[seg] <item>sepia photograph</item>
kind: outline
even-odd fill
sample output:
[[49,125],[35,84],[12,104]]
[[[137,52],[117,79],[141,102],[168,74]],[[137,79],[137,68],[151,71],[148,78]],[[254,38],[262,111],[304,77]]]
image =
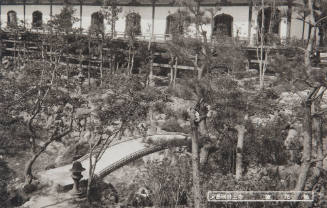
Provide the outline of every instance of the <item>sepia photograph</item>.
[[0,208],[174,208],[327,208],[327,0],[0,0]]

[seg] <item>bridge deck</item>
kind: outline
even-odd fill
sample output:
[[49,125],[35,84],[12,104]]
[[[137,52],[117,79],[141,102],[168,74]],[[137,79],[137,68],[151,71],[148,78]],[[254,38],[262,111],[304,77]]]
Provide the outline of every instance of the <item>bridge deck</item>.
[[[148,154],[165,149],[163,148],[156,148],[156,145],[149,145],[145,140],[149,141],[149,139],[161,139],[167,141],[174,139],[185,141],[188,137],[184,135],[172,135],[168,134],[166,135],[159,135],[149,136],[145,139],[144,137],[134,139],[119,143],[115,145],[110,146],[104,153],[102,157],[98,162],[96,166],[95,173],[97,175],[103,177],[114,170],[115,170],[128,162],[133,161],[135,156],[135,159],[139,158],[142,153]],[[73,164],[71,164],[45,171],[39,172],[39,177],[41,181],[48,182],[52,182],[54,186],[67,187],[73,183],[70,170]],[[88,179],[89,171],[89,157],[86,156],[80,159],[82,165],[86,170],[82,173],[83,177],[82,180]]]

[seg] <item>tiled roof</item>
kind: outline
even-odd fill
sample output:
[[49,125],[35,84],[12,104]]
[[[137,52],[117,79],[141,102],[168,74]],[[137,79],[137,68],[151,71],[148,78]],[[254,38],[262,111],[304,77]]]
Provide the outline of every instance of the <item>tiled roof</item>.
[[[66,2],[70,4],[80,4],[80,1],[82,1],[84,5],[102,5],[103,0],[5,0],[0,0],[1,4],[5,5],[8,4],[23,4],[24,1],[28,4],[48,4],[52,1],[52,4],[62,4]],[[202,0],[200,5],[247,5],[249,2],[249,0]],[[121,5],[150,5],[152,4],[152,0],[118,0],[120,6]],[[166,6],[170,5],[173,6],[175,1],[176,0],[154,0],[156,1],[156,5],[161,6]],[[278,4],[286,4],[288,0],[276,0],[277,5]],[[300,0],[295,0],[294,2],[298,3],[303,2]],[[260,0],[252,0],[254,1],[261,2]]]

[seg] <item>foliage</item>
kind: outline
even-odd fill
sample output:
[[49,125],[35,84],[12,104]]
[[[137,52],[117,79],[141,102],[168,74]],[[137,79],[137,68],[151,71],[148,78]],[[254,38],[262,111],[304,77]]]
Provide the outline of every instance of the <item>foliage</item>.
[[48,23],[49,25],[60,32],[63,32],[68,33],[72,31],[73,24],[79,20],[75,17],[74,18],[74,14],[76,11],[71,5],[67,4],[62,8],[62,9],[60,13],[55,15],[54,16]]
[[162,125],[161,129],[168,132],[177,132],[190,133],[190,130],[188,129],[186,129],[180,126],[180,125],[177,121],[176,119],[172,118],[168,120]]
[[0,123],[0,147],[1,145],[0,151],[4,151],[3,153],[6,155],[14,155],[18,152],[22,151],[31,146],[29,138],[30,138],[31,134],[22,119],[12,118],[11,116],[7,115],[4,113],[2,113]]
[[6,207],[7,204],[6,204],[9,197],[8,188],[8,183],[10,180],[11,175],[13,172],[8,166],[8,165],[4,160],[0,159],[0,206],[2,207]]
[[[245,69],[246,57],[239,44],[236,42],[231,42],[233,43],[226,45],[228,46],[214,44],[214,48],[213,57],[211,58],[211,62],[210,67],[208,71],[212,73],[217,73],[216,69],[217,70],[218,70],[222,68],[227,68],[227,72],[231,74],[235,74],[235,73],[244,71]],[[224,73],[224,71],[220,71],[220,73]]]
[[[274,185],[276,184],[276,180],[267,176],[262,177],[258,174],[244,177],[244,179],[239,181],[234,178],[232,174],[226,175],[222,175],[219,173],[212,172],[214,173],[204,180],[204,191],[239,191],[270,191],[275,190]],[[275,208],[281,207],[283,205],[280,203],[277,204],[269,203],[251,202],[251,207],[256,208],[264,207]],[[229,207],[236,208],[247,208],[249,204],[243,203],[233,203],[228,205]],[[208,200],[203,199],[206,203],[206,207],[210,208],[212,207],[216,207],[217,203],[211,203],[206,201]]]
[[[213,125],[212,127],[214,131],[218,132],[224,129],[229,128],[234,128],[234,125],[243,121],[244,117],[248,110],[248,102],[244,92],[242,92],[238,86],[237,82],[227,75],[227,76],[222,77],[208,81],[211,85],[202,88],[203,93],[202,97],[207,97],[208,102],[211,106],[212,110],[216,112],[215,116],[210,119],[210,121]],[[209,90],[204,91],[205,88]]]
[[[23,133],[25,141],[29,141],[34,154],[31,160],[27,163],[26,174],[32,177],[32,166],[37,157],[41,154],[50,143],[55,141],[64,142],[64,138],[72,129],[74,109],[82,104],[83,100],[74,94],[77,82],[73,82],[66,78],[67,74],[65,68],[59,67],[58,63],[52,64],[45,62],[25,59],[23,63],[25,65],[20,65],[11,72],[7,72],[1,82],[2,86],[8,86],[10,83],[11,89],[3,94],[6,96],[9,91],[15,95],[10,99],[3,100],[2,105],[10,120],[17,120],[21,126],[18,130],[28,130]],[[10,73],[18,74],[16,76],[10,76]]]
[[0,122],[0,144],[2,151],[5,151],[5,154],[13,154],[17,152],[25,149],[30,146],[29,138],[31,135],[27,127],[22,119],[17,116],[21,112],[20,108],[14,108],[18,106],[17,102],[21,102],[23,101],[18,99],[22,89],[16,86],[14,81],[8,77],[11,76],[15,77],[17,73],[9,72],[11,71],[2,70],[2,76],[0,80],[1,89],[0,90],[0,107],[1,111],[0,116],[1,117]]
[[302,52],[295,49],[291,50],[288,50],[287,54],[285,53],[278,53],[272,56],[271,59],[269,67],[271,70],[277,73],[280,82],[289,83],[294,86],[299,85],[297,84],[301,82],[303,83],[307,79],[305,71],[304,59],[304,55],[303,52]]
[[[191,162],[187,155],[175,153],[171,152],[170,156],[165,158],[161,161],[154,161],[150,162],[145,166],[145,170],[140,177],[142,179],[141,184],[143,184],[150,189],[152,193],[151,198],[155,206],[161,207],[164,206],[189,205],[191,204],[191,189],[192,185],[191,172]],[[176,160],[173,163],[172,160]]]
[[[100,102],[102,106],[98,109],[100,120],[104,122],[108,125],[115,121],[128,122],[132,122],[127,125],[133,126],[132,123],[142,122],[145,117],[150,106],[156,101],[162,99],[161,94],[157,90],[148,88],[144,88],[143,83],[139,81],[139,76],[135,75],[128,76],[116,75],[111,75],[105,79],[103,92],[107,91],[107,95],[103,101],[99,100],[95,102]],[[109,91],[104,89],[110,89]]]
[[112,36],[114,36],[115,31],[115,27],[116,21],[120,20],[119,19],[118,14],[122,12],[122,8],[118,7],[117,5],[118,1],[116,0],[105,0],[103,3],[102,12],[104,15],[104,16],[111,28]]
[[245,162],[247,164],[253,163],[263,165],[269,164],[278,165],[285,165],[288,161],[287,152],[284,146],[284,140],[286,137],[287,132],[282,129],[285,129],[285,122],[284,118],[279,117],[265,125],[258,126],[250,128],[249,129],[248,135],[245,140],[244,148]]
[[138,80],[138,76],[111,75],[105,78],[102,87],[97,89],[88,91],[87,105],[91,109],[85,111],[79,118],[80,124],[80,129],[90,146],[89,155],[90,167],[88,185],[87,191],[88,199],[92,201],[91,194],[92,180],[95,176],[94,173],[97,163],[101,158],[104,152],[114,140],[120,140],[126,129],[131,131],[138,130],[144,135],[146,129],[142,128],[139,124],[144,122],[147,116],[148,111],[153,102],[157,101],[160,96],[150,93],[151,89],[147,88]]
[[187,100],[194,100],[196,98],[196,94],[195,96],[193,89],[189,88],[188,83],[192,81],[186,80],[181,80],[180,84],[176,85],[175,88],[170,87],[167,92],[173,96],[174,96]]

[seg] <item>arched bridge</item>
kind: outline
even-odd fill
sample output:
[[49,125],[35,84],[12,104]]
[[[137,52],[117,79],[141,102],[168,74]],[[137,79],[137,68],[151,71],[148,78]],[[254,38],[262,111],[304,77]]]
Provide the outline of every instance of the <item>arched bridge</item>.
[[[171,147],[184,146],[190,144],[190,140],[188,135],[182,134],[159,134],[144,137],[134,138],[129,139],[122,142],[117,143],[110,146],[106,149],[103,155],[96,165],[95,173],[97,177],[102,178],[114,171],[125,165],[142,157]],[[71,164],[45,171],[39,172],[39,178],[43,181],[49,182],[54,184],[63,188],[72,185],[73,183],[70,170],[73,164]],[[88,179],[89,169],[89,159],[88,155],[86,155],[79,159],[83,166],[86,170],[82,172],[83,177],[82,180]]]

